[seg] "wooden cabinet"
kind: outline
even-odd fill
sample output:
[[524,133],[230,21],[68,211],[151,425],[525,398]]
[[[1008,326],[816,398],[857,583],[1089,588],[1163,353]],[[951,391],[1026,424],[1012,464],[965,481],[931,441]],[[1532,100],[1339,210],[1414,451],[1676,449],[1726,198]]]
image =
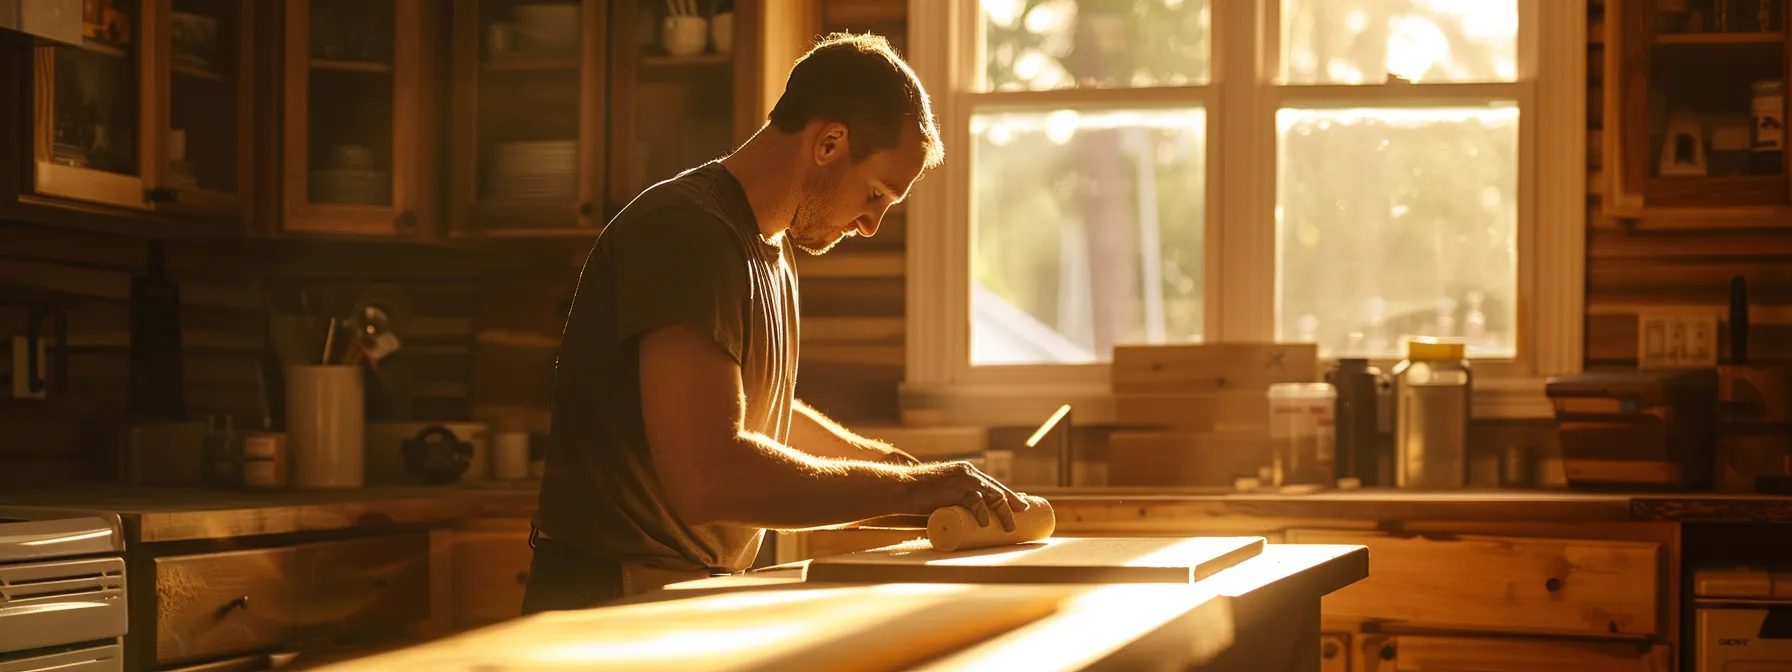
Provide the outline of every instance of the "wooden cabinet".
[[1357,672],[1532,672],[1538,670],[1575,670],[1585,672],[1669,672],[1673,669],[1669,646],[1636,642],[1582,641],[1511,637],[1459,637],[1358,635],[1326,635],[1353,641],[1350,669]]
[[423,532],[234,551],[154,557],[152,577],[142,577],[154,597],[150,607],[154,624],[133,622],[132,634],[151,638],[154,664],[194,662],[273,648],[399,638],[430,617],[430,545],[428,533]]
[[1399,537],[1384,533],[1296,529],[1285,532],[1286,543],[1366,545],[1370,550],[1372,576],[1324,598],[1325,615],[1419,628],[1583,636],[1647,636],[1661,633],[1662,606],[1657,591],[1661,576],[1659,545],[1651,543],[1517,537],[1452,535]]
[[467,0],[453,5],[453,160],[450,196],[454,233],[496,236],[572,234],[593,236],[601,226],[606,144],[607,1],[593,0],[546,5],[517,0]]
[[275,645],[290,638],[296,586],[289,581],[293,555],[288,547],[165,557],[154,559],[154,592],[155,600],[154,659],[159,663],[186,661],[240,653]]
[[414,238],[429,236],[428,228],[437,224],[433,184],[436,161],[432,131],[433,105],[441,104],[431,95],[438,78],[427,73],[430,10],[440,5],[419,0],[287,0],[284,10],[283,121],[281,170],[282,228],[285,232]]
[[1787,39],[1788,0],[1761,0],[1754,9],[1710,0],[1607,0],[1603,119],[1606,212],[1617,217],[1671,219],[1751,218],[1782,226],[1792,214],[1792,156],[1785,153],[1786,75],[1792,56]]
[[453,609],[451,618],[455,629],[478,627],[519,617],[533,557],[533,549],[528,545],[532,521],[528,518],[491,517],[467,520],[454,530],[451,559]]
[[32,49],[32,136],[26,192],[46,205],[69,207],[97,206],[138,216],[154,213],[189,222],[241,225],[251,190],[252,67],[249,43],[255,0],[119,0],[106,3],[89,2],[82,46],[40,44]]

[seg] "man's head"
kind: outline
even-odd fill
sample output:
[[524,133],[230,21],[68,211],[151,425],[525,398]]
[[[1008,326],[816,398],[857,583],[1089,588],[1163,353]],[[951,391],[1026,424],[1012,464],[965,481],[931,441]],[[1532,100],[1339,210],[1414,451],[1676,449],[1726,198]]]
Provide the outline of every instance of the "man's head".
[[791,68],[785,91],[770,114],[770,125],[778,131],[801,139],[801,192],[788,235],[797,246],[819,255],[848,235],[873,235],[889,206],[905,198],[921,172],[942,162],[943,152],[928,97],[914,73],[881,35],[833,34],[821,40]]

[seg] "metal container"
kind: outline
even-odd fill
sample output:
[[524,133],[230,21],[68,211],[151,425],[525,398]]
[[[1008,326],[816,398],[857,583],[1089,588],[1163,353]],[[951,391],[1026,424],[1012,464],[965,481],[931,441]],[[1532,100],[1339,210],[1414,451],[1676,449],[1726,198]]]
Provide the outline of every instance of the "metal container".
[[1472,406],[1472,373],[1465,356],[1465,347],[1463,343],[1421,339],[1407,343],[1407,358],[1394,369],[1396,416],[1396,486],[1405,489],[1460,489],[1468,484],[1467,430]]

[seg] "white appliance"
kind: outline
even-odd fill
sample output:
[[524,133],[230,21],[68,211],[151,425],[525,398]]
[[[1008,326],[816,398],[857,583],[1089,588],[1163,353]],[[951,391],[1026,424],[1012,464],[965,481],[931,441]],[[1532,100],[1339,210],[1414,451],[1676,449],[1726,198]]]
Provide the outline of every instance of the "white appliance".
[[91,672],[123,670],[122,638],[129,630],[122,528],[117,515],[52,509],[0,507],[0,672],[33,672],[52,669],[61,672]]
[[1694,575],[1696,618],[1695,646],[1696,672],[1792,672],[1792,569],[1737,569],[1698,570]]

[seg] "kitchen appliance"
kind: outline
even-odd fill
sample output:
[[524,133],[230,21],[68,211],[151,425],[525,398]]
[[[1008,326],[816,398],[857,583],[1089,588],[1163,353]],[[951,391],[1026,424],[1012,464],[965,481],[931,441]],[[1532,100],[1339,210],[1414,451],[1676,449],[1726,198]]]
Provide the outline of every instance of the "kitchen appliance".
[[1703,569],[1694,573],[1695,619],[1694,672],[1792,672],[1792,568],[1763,569],[1757,568]]
[[115,514],[20,507],[0,507],[0,672],[123,670],[122,638],[128,631],[128,608],[121,522]]
[[1576,489],[1623,489],[1690,490],[1710,487],[1717,376],[1714,368],[1619,372],[1584,373],[1550,378],[1545,390],[1555,409],[1565,476],[1569,486]]

